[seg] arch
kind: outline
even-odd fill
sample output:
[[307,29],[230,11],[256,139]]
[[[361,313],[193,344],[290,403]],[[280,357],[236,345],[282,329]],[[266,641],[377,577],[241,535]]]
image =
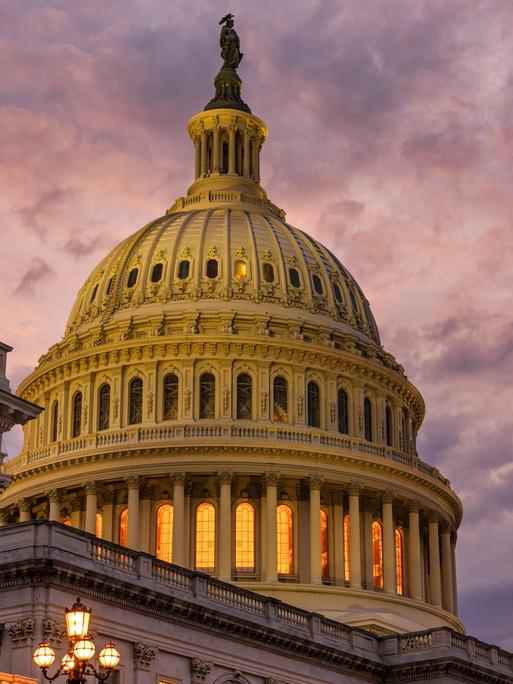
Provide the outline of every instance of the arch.
[[321,550],[321,576],[324,580],[329,577],[329,569],[328,546],[328,515],[326,511],[321,508],[320,513],[320,528]]
[[387,403],[385,410],[385,430],[386,442],[387,446],[393,446],[393,414],[391,406]]
[[164,503],[159,506],[156,511],[156,537],[155,554],[157,558],[166,562],[172,563],[173,519],[174,510],[172,503]]
[[179,381],[178,376],[174,373],[167,373],[163,380],[163,397],[162,414],[163,420],[178,420],[179,389]]
[[195,569],[202,572],[211,573],[215,572],[216,519],[215,507],[212,503],[204,501],[198,504],[196,511],[195,550]]
[[350,580],[350,565],[349,561],[350,545],[350,523],[349,514],[345,514],[343,523],[344,531],[344,581],[348,583]]
[[236,415],[237,419],[243,419],[252,420],[252,400],[253,392],[252,385],[253,385],[251,376],[246,373],[241,373],[237,376],[236,385]]
[[128,420],[129,424],[138,424],[142,422],[143,396],[143,382],[141,378],[135,377],[129,382],[129,413]]
[[163,263],[159,262],[155,264],[154,264],[152,269],[151,276],[151,283],[155,283],[159,282],[162,278],[163,272]]
[[216,380],[213,373],[208,372],[203,374],[200,376],[199,399],[199,415],[200,419],[215,419],[215,408]]
[[73,395],[72,408],[72,437],[74,438],[79,437],[81,433],[82,421],[82,391],[78,391]]
[[235,571],[238,573],[255,573],[255,510],[253,505],[248,502],[242,502],[237,505],[235,513]]
[[395,555],[396,577],[396,591],[398,595],[404,595],[404,532],[402,528],[398,527],[395,530]]
[[312,427],[320,427],[320,392],[318,384],[313,381],[309,381],[307,387],[307,413],[308,425]]
[[282,574],[289,575],[293,573],[293,512],[291,507],[286,504],[281,504],[277,506],[277,573]]
[[119,545],[123,546],[127,546],[128,532],[128,507],[121,510],[119,517]]
[[373,561],[373,571],[374,589],[379,590],[383,590],[383,532],[382,523],[375,519],[372,524],[372,539]]
[[58,433],[58,429],[59,407],[58,402],[59,401],[55,400],[52,405],[51,422],[51,441],[53,442],[57,441]]
[[338,403],[338,431],[344,434],[348,434],[349,430],[348,400],[348,396],[346,391],[342,388],[338,390],[337,405]]
[[276,376],[273,380],[273,421],[287,423],[288,421],[288,381],[282,376]]
[[367,397],[365,397],[364,402],[364,436],[367,441],[372,441],[373,436],[372,425],[372,405],[370,399]]
[[110,425],[110,385],[107,383],[103,383],[98,390],[98,429],[103,430],[108,429]]
[[95,527],[95,531],[96,537],[100,538],[102,537],[103,529],[103,516],[101,512],[97,512],[96,515]]

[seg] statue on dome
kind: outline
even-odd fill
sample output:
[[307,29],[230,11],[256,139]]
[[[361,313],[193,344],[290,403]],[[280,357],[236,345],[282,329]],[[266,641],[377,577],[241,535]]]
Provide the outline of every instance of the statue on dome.
[[239,37],[234,28],[234,15],[230,13],[222,18],[219,23],[222,26],[220,38],[221,56],[224,61],[223,68],[232,68],[236,69],[242,60],[243,55],[240,51],[240,44]]

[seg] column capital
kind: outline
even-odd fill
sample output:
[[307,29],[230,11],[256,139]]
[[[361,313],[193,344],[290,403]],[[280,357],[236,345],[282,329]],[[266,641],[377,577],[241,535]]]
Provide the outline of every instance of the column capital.
[[272,471],[274,472],[269,472],[265,473],[262,479],[263,482],[266,487],[276,487],[278,484],[281,476],[280,473]]
[[174,487],[175,486],[185,486],[186,482],[186,473],[184,472],[177,472],[175,473],[171,473],[170,476],[171,481]]
[[142,477],[137,475],[133,475],[125,478],[125,481],[128,487],[128,489],[139,489],[142,485],[144,481]]
[[433,523],[439,524],[441,519],[440,515],[437,512],[433,511],[428,511],[427,518],[429,524],[435,524]]
[[229,471],[222,471],[217,473],[217,482],[219,486],[224,485],[231,485],[233,481],[233,476],[234,478],[233,472]]
[[324,477],[314,474],[308,477],[307,481],[307,485],[310,491],[316,491],[314,490],[320,491],[322,485],[324,481]]
[[31,512],[32,508],[32,504],[30,499],[24,498],[19,498],[21,499],[17,500],[15,505],[17,506],[20,512],[25,512],[23,513]]
[[414,499],[408,503],[408,511],[411,513],[419,513],[420,509],[420,505],[418,501]]
[[394,495],[392,491],[388,490],[387,490],[381,494],[381,500],[382,504],[392,504],[394,501]]
[[361,493],[363,488],[362,487],[360,483],[356,482],[351,482],[349,485],[348,490],[349,496],[359,496]]
[[448,521],[444,519],[443,519],[441,520],[440,521],[440,533],[443,534],[451,534],[453,528],[452,524]]
[[84,488],[86,492],[86,494],[91,495],[97,495],[101,489],[96,481],[89,481],[84,484]]
[[60,492],[58,489],[54,488],[46,491],[45,494],[50,502],[53,503],[60,503],[62,497]]

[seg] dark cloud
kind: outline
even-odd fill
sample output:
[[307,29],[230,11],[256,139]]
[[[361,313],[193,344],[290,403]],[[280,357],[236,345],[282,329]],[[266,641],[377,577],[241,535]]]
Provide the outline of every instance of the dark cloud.
[[39,284],[45,282],[54,277],[55,274],[53,270],[45,260],[40,257],[34,257],[29,267],[22,277],[18,285],[14,291],[13,295],[31,295]]

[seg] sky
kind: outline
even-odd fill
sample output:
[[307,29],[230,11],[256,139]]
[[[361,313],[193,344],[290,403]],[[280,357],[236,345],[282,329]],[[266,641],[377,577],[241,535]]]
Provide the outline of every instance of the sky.
[[[418,438],[420,458],[440,468],[464,502],[465,515],[457,546],[460,611],[469,633],[513,651],[513,449],[512,444],[513,314],[513,139],[513,2],[502,0],[262,0],[258,2],[199,0],[0,0],[0,339],[14,347],[7,370],[14,388],[35,366],[40,355],[61,338],[76,293],[91,270],[112,246],[167,209],[192,181],[193,149],[186,132],[186,120],[203,108],[213,94],[213,79],[219,67],[218,21],[228,10],[234,13],[244,55],[240,68],[244,99],[271,129],[262,153],[262,183],[273,202],[286,209],[288,221],[313,235],[335,252],[354,275],[371,302],[385,348],[396,356],[427,402],[427,416]],[[16,431],[5,441],[10,457],[20,448],[20,434]]]

